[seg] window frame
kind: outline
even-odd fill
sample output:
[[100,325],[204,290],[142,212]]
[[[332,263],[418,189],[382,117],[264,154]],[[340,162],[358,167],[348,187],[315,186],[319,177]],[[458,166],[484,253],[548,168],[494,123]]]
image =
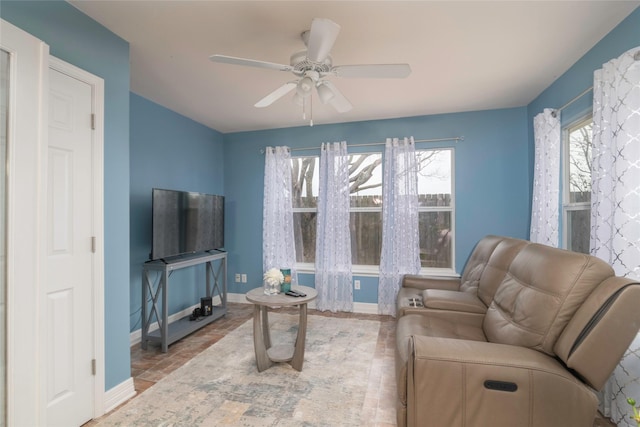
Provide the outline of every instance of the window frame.
[[[430,148],[416,148],[416,151],[450,151],[450,156],[451,202],[449,206],[432,206],[418,207],[418,214],[425,212],[450,212],[451,218],[451,232],[453,237],[451,240],[451,268],[443,268],[421,267],[420,274],[443,276],[459,276],[455,269],[455,147],[432,147]],[[364,277],[379,277],[379,265],[372,265],[352,264],[352,274]],[[307,274],[315,274],[315,263],[301,262],[296,262],[295,268],[298,273]],[[366,212],[379,213],[382,217],[382,206],[377,207],[350,207],[350,214],[356,212]],[[360,152],[348,153],[355,155],[373,154],[380,155],[383,159],[382,168],[384,168],[384,151],[364,151]],[[313,212],[317,213],[317,208],[294,208],[292,213]],[[291,156],[292,159],[296,158],[321,157],[318,155],[302,154],[298,156]],[[381,175],[384,177],[384,170]]]
[[589,124],[593,124],[593,114],[590,112],[573,121],[562,128],[562,182],[561,186],[562,192],[562,248],[572,250],[569,246],[569,239],[570,233],[569,226],[569,213],[571,212],[591,210],[591,202],[571,202],[570,199],[571,194],[570,183],[570,134],[574,131],[583,127]]

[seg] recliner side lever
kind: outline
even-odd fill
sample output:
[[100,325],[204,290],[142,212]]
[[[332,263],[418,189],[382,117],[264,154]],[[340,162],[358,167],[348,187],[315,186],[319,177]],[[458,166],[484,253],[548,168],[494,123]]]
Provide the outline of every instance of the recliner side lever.
[[493,380],[486,380],[484,383],[484,387],[491,390],[501,391],[508,392],[513,392],[517,391],[518,387],[516,383],[510,382],[501,381]]

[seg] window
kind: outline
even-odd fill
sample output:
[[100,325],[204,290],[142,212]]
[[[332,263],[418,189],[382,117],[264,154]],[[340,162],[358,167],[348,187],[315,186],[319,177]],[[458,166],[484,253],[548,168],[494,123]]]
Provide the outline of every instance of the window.
[[440,150],[417,150],[419,170],[418,180],[419,208],[420,257],[422,268],[438,268],[453,269],[453,249],[452,245],[453,217],[453,199],[452,170],[453,150],[448,149]]
[[[419,216],[420,252],[421,263],[423,268],[453,269],[452,229],[453,225],[452,170],[452,149],[440,149],[438,150],[417,150],[419,169],[418,187],[419,195]],[[382,153],[355,153],[350,155],[351,230],[352,260],[354,271],[375,273],[379,264],[382,241]],[[315,258],[315,244],[319,165],[319,156],[292,157],[292,176],[295,241],[298,270],[308,269],[312,271]]]
[[592,118],[588,118],[567,128],[564,133],[564,163],[563,168],[564,172],[563,185],[563,239],[565,248],[578,252],[589,253],[590,225],[591,179]]

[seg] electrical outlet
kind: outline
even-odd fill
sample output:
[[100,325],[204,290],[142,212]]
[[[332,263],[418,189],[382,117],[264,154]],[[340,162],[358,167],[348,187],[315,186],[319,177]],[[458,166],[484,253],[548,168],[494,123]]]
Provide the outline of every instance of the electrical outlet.
[[241,277],[242,283],[247,283],[247,274],[242,274]]
[[238,283],[241,281],[241,275],[238,273],[236,273],[235,276],[235,282]]
[[360,280],[355,280],[354,282],[354,286],[355,290],[360,290],[361,286],[360,285]]

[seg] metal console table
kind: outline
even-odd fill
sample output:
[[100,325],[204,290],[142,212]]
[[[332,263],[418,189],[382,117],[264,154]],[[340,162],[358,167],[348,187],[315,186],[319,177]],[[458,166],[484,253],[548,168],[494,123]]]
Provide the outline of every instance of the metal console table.
[[[170,260],[157,260],[144,263],[142,277],[142,321],[141,344],[142,349],[146,349],[149,341],[161,343],[162,352],[167,352],[169,345],[189,334],[225,315],[227,311],[227,252],[217,251],[219,252],[202,254]],[[212,297],[214,304],[211,316],[200,317],[197,321],[190,321],[189,315],[169,324],[168,318],[167,289],[169,285],[169,279],[173,271],[205,263],[206,275],[206,296]],[[159,327],[150,332],[150,326],[155,323]],[[152,272],[160,273],[155,278]]]

